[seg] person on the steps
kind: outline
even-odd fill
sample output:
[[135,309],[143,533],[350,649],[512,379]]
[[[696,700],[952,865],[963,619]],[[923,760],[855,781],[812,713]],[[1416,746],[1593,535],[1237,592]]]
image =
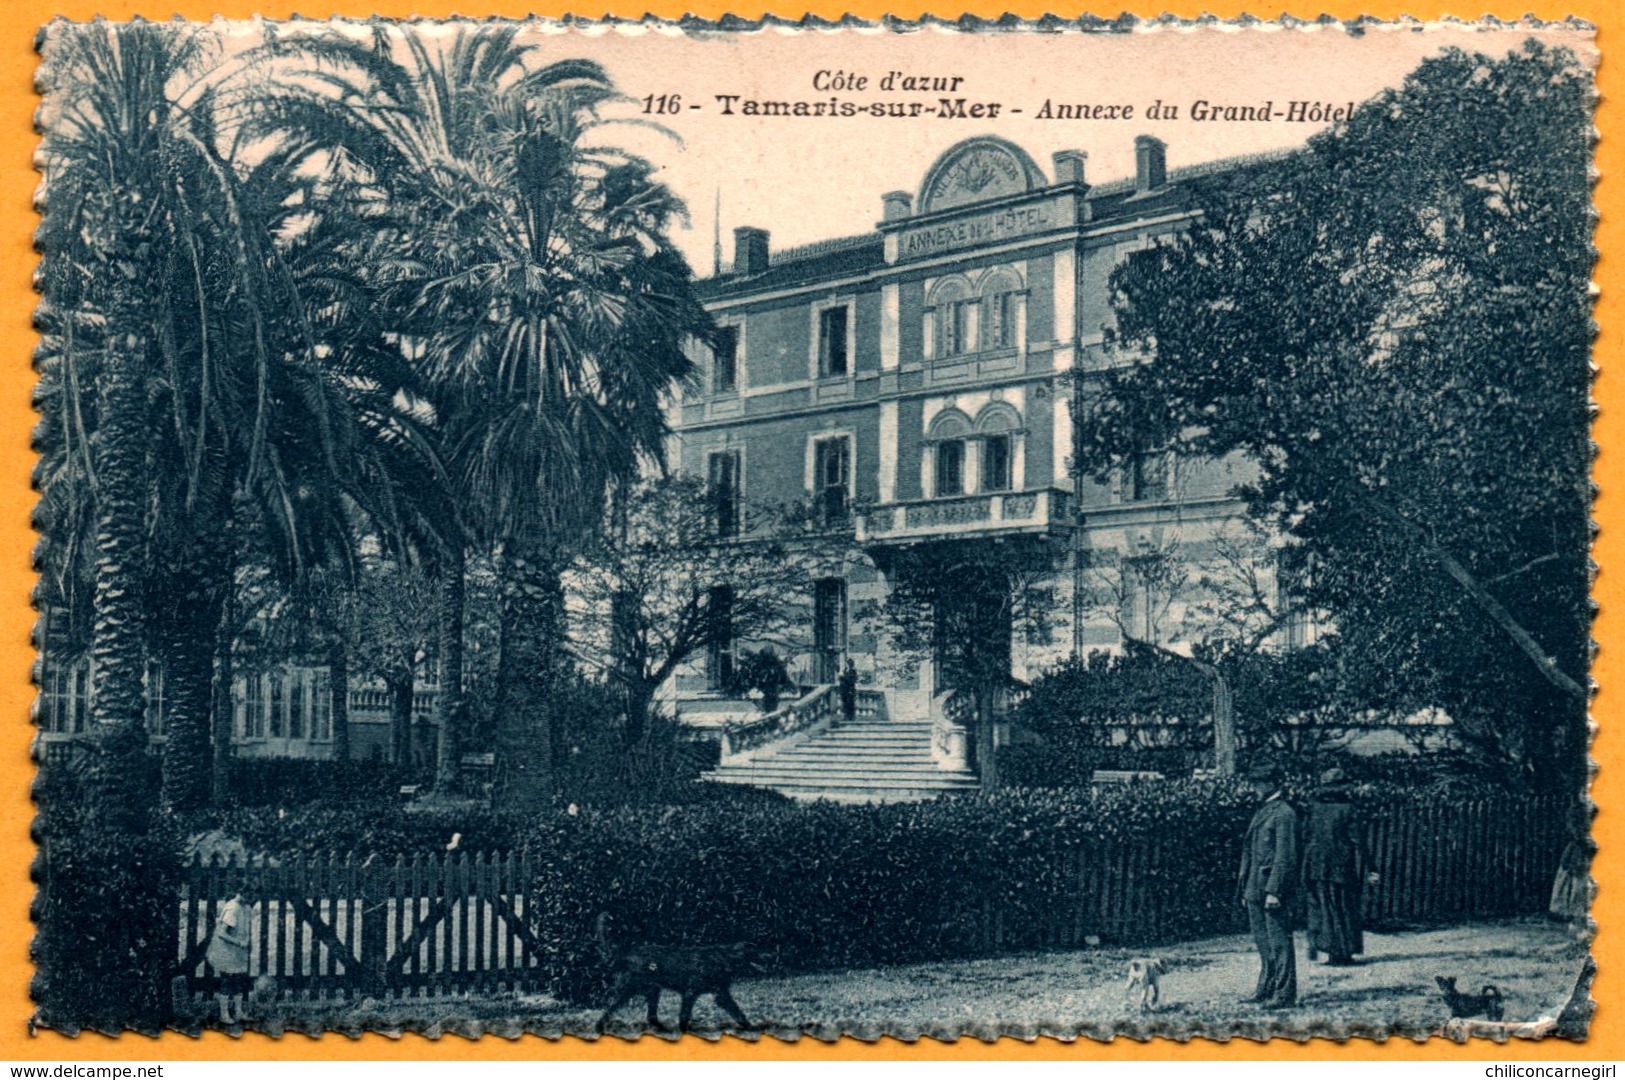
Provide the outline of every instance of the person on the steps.
[[241,1024],[246,1018],[246,1004],[251,984],[248,973],[252,935],[252,908],[257,898],[253,882],[245,878],[236,892],[222,907],[206,952],[206,959],[220,979],[216,1000],[220,1010],[220,1020],[224,1025]]
[[1326,770],[1309,806],[1304,827],[1303,877],[1307,906],[1310,959],[1318,953],[1326,954],[1329,966],[1352,965],[1354,956],[1363,953],[1363,887],[1379,882],[1365,848],[1362,823],[1351,801],[1351,785],[1341,769]]
[[843,722],[850,724],[855,720],[858,676],[854,661],[848,657],[838,679],[838,690]]
[[1246,1000],[1279,1010],[1297,1006],[1296,962],[1292,928],[1293,911],[1299,900],[1299,826],[1297,813],[1283,798],[1278,771],[1262,763],[1250,769],[1246,777],[1262,804],[1253,817],[1244,842],[1238,883],[1239,901],[1247,911],[1250,929],[1260,957],[1261,967],[1254,994]]

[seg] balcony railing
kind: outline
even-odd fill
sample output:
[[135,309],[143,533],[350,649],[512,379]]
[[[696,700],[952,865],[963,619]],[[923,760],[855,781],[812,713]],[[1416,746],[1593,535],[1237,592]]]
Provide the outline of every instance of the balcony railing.
[[857,519],[857,537],[860,541],[883,542],[943,536],[997,534],[1015,532],[1045,532],[1070,524],[1067,493],[1058,489],[1041,489],[1033,491],[983,494],[882,504],[870,508]]

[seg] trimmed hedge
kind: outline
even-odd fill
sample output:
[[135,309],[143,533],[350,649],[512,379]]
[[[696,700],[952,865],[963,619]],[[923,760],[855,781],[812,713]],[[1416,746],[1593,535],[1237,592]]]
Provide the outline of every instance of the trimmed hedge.
[[72,1034],[83,1027],[116,1034],[128,1027],[153,1034],[171,1019],[170,978],[174,971],[179,878],[172,837],[166,831],[137,835],[112,829],[90,828],[75,836],[45,842],[36,879],[40,887],[33,909],[37,932],[30,951],[37,970],[30,987],[43,1025]]
[[610,913],[616,940],[685,943],[753,942],[761,948],[760,962],[774,970],[871,966],[971,955],[983,950],[980,932],[985,904],[1004,910],[1009,926],[1043,927],[1073,917],[1078,885],[1070,852],[1081,849],[1086,859],[1116,843],[1161,837],[1167,857],[1155,874],[1163,936],[1188,937],[1239,929],[1241,912],[1234,905],[1235,851],[1257,800],[1237,784],[1184,782],[1069,791],[1011,791],[992,796],[873,806],[818,804],[745,808],[733,805],[661,811],[625,810],[558,815],[537,823],[531,851],[541,872],[529,918],[550,953],[548,975],[559,993],[577,1000],[596,999],[605,987],[593,926],[600,911]]

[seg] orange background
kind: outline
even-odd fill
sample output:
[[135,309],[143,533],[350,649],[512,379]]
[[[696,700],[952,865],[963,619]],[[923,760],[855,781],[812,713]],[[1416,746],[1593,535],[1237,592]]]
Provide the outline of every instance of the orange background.
[[[877,1043],[761,1040],[603,1041],[486,1038],[474,1044],[450,1035],[439,1044],[420,1037],[258,1036],[79,1037],[27,1032],[31,885],[24,870],[34,854],[27,827],[34,811],[28,795],[31,685],[31,531],[30,371],[34,211],[33,42],[36,29],[49,19],[211,17],[365,15],[444,17],[458,14],[559,16],[571,10],[556,0],[363,0],[336,12],[284,0],[172,0],[173,5],[122,0],[8,0],[0,11],[0,303],[0,350],[16,377],[0,383],[0,538],[0,610],[10,613],[0,624],[0,716],[7,717],[0,753],[8,763],[0,794],[0,877],[0,1059],[399,1059],[403,1058],[514,1059],[576,1058],[806,1060],[988,1058],[1035,1060],[1267,1058],[1290,1061],[1321,1058],[1471,1060],[1625,1059],[1625,902],[1622,898],[1625,788],[1615,764],[1625,763],[1625,735],[1607,731],[1625,692],[1619,646],[1625,642],[1625,576],[1621,572],[1625,506],[1619,491],[1625,451],[1625,384],[1618,369],[1625,259],[1625,76],[1613,52],[1625,38],[1625,8],[1619,0],[1496,0],[1481,7],[1453,7],[1436,0],[1333,0],[1331,15],[1421,19],[1536,16],[1583,18],[1599,27],[1598,171],[1599,322],[1596,439],[1603,448],[1596,465],[1599,575],[1593,592],[1601,608],[1594,635],[1602,643],[1593,672],[1603,688],[1592,713],[1601,727],[1592,752],[1602,768],[1595,782],[1598,896],[1593,912],[1602,929],[1593,948],[1600,970],[1593,991],[1599,1003],[1589,1042],[1450,1043],[1445,1041],[1256,1042],[1039,1042]],[[701,0],[686,8],[670,0],[624,0],[608,9],[623,16],[759,17],[767,9]],[[1140,14],[1278,17],[1278,5],[1245,7],[1237,0],[1159,2],[1139,8]],[[855,0],[849,8],[815,0],[811,12],[824,17],[918,17],[927,12],[914,0],[892,8],[877,0]],[[974,2],[965,8],[931,9],[937,16],[1078,14],[1033,0],[1014,0],[1007,9]],[[1312,19],[1327,8],[1304,6],[1287,13]],[[775,8],[779,16],[800,17],[801,9]]]

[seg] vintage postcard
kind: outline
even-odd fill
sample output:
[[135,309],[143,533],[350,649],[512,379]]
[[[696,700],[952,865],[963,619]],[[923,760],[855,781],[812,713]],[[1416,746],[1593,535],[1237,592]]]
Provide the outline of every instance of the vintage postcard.
[[34,1023],[41,1029],[744,1037],[1587,1039],[1591,1017],[1590,580],[1594,30],[1584,23],[774,22],[374,21],[50,22],[39,34],[37,454]]

